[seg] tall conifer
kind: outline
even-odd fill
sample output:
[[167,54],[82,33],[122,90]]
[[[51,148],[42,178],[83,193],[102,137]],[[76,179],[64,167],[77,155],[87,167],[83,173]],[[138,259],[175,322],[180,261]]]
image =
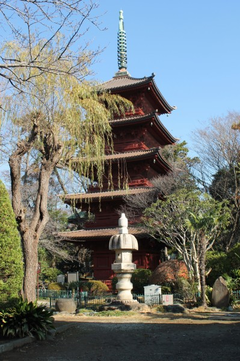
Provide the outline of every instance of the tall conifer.
[[21,244],[21,239],[17,228],[17,224],[15,218],[11,204],[8,193],[3,183],[0,180],[0,304],[10,300],[13,298],[18,297],[21,290],[22,285],[23,273],[23,262]]

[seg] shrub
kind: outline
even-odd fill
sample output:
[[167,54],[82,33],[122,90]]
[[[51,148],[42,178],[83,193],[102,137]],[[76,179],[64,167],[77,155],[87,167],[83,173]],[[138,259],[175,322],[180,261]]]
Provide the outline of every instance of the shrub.
[[173,289],[173,293],[179,293],[183,298],[190,299],[195,299],[195,297],[197,293],[198,290],[197,283],[189,280],[184,279],[186,278],[179,277],[181,278],[178,278],[176,283],[174,284]]
[[169,261],[162,262],[154,271],[151,277],[149,282],[153,284],[160,285],[174,286],[179,278],[183,278],[188,279],[188,271],[186,265],[183,261],[177,260],[167,260]]
[[117,277],[115,276],[113,277],[111,283],[112,281],[112,290],[114,294],[116,291],[116,285],[118,281]]
[[212,287],[208,286],[206,288],[206,301],[208,306],[212,305],[211,304],[212,294]]
[[100,295],[104,293],[109,291],[108,286],[104,283],[102,281],[96,280],[87,280],[85,281],[73,282],[69,283],[68,288],[72,290],[76,290],[79,286],[79,290],[82,291],[86,291],[90,294],[95,295]]
[[206,269],[210,269],[211,271],[208,275],[206,279],[208,285],[212,287],[216,279],[226,273],[228,269],[227,263],[227,254],[222,252],[213,251],[209,251],[208,253],[207,251],[206,262]]
[[19,299],[15,306],[4,311],[0,312],[0,331],[3,337],[9,338],[13,338],[17,337],[22,338],[26,336],[32,336],[37,338],[41,340],[46,338],[46,336],[50,329],[54,328],[53,323],[52,311],[48,311],[45,306],[37,306],[37,304],[32,302],[28,303],[29,302]]
[[240,266],[240,243],[237,243],[227,254],[227,256],[229,268],[227,271],[231,276],[235,276],[232,274],[233,270],[239,270]]
[[162,294],[168,294],[172,293],[172,290],[171,285],[161,285],[161,290]]
[[133,292],[137,294],[143,294],[144,292],[144,286],[147,286],[149,283],[149,278],[150,278],[152,274],[151,270],[147,269],[138,269],[133,272],[131,281],[133,285]]
[[82,282],[75,281],[73,281],[69,283],[67,288],[70,290],[77,290],[78,286],[80,290],[81,289],[82,289],[83,292],[85,290],[81,288],[81,283]]
[[41,277],[40,278],[43,282],[47,284],[52,283],[54,283],[56,281],[57,277],[61,272],[56,268],[50,267],[42,267],[41,273]]
[[237,277],[232,277],[227,274],[223,274],[223,278],[224,278],[227,284],[228,289],[231,291],[239,290],[240,286],[240,279]]
[[0,305],[14,298],[18,298],[19,296],[22,285],[23,273],[23,261],[21,245],[21,241],[17,227],[17,225],[13,211],[7,191],[5,187],[0,180]]
[[240,243],[238,243],[227,253],[212,251],[207,253],[207,268],[211,270],[207,278],[207,285],[213,286],[214,282],[219,276],[223,276],[224,278],[229,277],[235,279],[239,283],[240,279],[240,275],[239,271],[240,267]]
[[109,290],[106,284],[100,281],[96,280],[92,280],[90,281],[89,281],[84,284],[83,285],[84,289],[83,290],[87,291],[93,295],[100,295],[104,293],[109,291]]
[[61,284],[56,282],[52,282],[54,283],[51,283],[48,285],[48,289],[51,290],[58,291],[65,290],[65,289],[64,285]]

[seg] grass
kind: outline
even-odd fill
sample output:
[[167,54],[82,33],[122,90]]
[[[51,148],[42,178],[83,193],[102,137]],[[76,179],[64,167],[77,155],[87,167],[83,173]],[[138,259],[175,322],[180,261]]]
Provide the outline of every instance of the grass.
[[131,316],[136,315],[136,312],[130,311],[113,310],[101,311],[95,311],[91,309],[87,309],[83,308],[84,309],[80,309],[78,315],[81,316],[83,315],[88,316],[107,317],[120,317],[127,316],[127,317]]
[[95,316],[102,317],[120,317],[127,316],[127,317],[136,315],[136,312],[130,311],[113,310],[110,310],[106,311],[101,311],[96,313]]

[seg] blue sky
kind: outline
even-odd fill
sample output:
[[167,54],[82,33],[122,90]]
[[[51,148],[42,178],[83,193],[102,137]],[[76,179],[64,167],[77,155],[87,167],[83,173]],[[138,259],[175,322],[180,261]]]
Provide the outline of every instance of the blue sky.
[[95,74],[94,79],[100,82],[110,80],[118,70],[117,61],[117,38],[119,11],[123,9],[125,29],[127,34],[128,64],[128,70],[132,77],[140,78],[155,73],[155,80],[160,90],[170,105],[178,106],[171,115],[160,118],[172,135],[181,140],[186,140],[192,156],[194,149],[191,137],[195,130],[206,127],[210,118],[226,115],[228,111],[240,111],[240,0],[151,0],[147,2],[142,0],[99,0],[99,8],[95,11],[95,15],[101,15],[102,27],[106,27],[107,31],[99,31],[95,28],[91,28],[85,35],[85,39],[91,41],[91,46],[94,50],[99,46],[105,49],[99,57],[98,62],[93,67]]
[[93,67],[96,81],[107,81],[117,72],[117,35],[119,10],[123,10],[125,29],[127,36],[128,62],[128,70],[131,76],[139,78],[155,73],[155,80],[162,94],[171,105],[176,105],[177,109],[169,117],[163,116],[161,119],[170,132],[176,137],[186,141],[192,151],[191,133],[197,128],[202,128],[206,126],[210,118],[226,115],[228,111],[240,111],[240,0],[170,0],[166,1],[158,0],[141,1],[137,0],[100,0],[100,5],[97,12],[104,15],[101,18],[102,24],[108,29],[102,32],[92,30],[87,35],[93,47],[99,45],[106,48],[99,58],[99,62]]

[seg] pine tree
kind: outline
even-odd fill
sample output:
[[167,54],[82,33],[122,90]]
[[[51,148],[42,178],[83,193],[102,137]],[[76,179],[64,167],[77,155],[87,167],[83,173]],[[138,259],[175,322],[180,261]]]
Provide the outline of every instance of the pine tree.
[[21,245],[21,239],[17,227],[17,225],[9,197],[8,193],[3,183],[0,180],[0,304],[19,296],[20,291],[21,291],[23,275],[23,265]]

